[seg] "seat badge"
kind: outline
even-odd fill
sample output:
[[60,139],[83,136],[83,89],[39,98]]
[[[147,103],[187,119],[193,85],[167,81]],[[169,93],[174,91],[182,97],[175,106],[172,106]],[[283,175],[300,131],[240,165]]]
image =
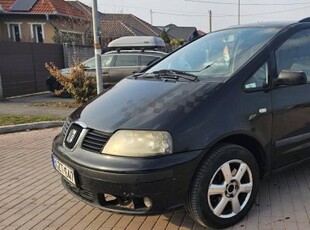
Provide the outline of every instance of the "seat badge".
[[77,132],[77,130],[73,129],[72,129],[67,136],[66,140],[68,143],[72,143]]

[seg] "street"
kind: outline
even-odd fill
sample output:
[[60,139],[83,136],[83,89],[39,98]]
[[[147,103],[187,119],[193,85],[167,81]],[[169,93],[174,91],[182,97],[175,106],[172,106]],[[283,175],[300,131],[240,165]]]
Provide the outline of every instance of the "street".
[[[56,134],[60,132],[60,128],[49,129],[0,135],[0,167],[1,171],[0,178],[0,229],[130,229],[203,229],[200,225],[194,223],[184,210],[179,210],[172,213],[154,216],[128,216],[109,213],[89,206],[73,197],[64,190],[61,183],[59,174],[55,172],[51,165],[51,143]],[[261,181],[261,185],[257,202],[244,220],[230,229],[310,229],[310,173],[309,162],[297,167],[272,176]]]

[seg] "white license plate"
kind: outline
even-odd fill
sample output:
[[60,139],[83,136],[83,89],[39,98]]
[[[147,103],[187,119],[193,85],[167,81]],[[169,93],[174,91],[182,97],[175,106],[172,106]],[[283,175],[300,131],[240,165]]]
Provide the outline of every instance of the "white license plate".
[[61,162],[54,156],[52,156],[53,163],[54,167],[63,177],[74,185],[76,185],[75,180],[74,174],[74,170],[65,164]]

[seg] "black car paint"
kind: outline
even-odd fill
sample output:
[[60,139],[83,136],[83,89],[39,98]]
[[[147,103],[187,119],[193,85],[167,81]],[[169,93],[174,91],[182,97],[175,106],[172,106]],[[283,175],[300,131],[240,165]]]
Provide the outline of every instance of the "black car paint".
[[[86,123],[88,128],[94,128],[106,132],[113,133],[120,129],[155,130],[163,130],[171,133],[174,140],[174,154],[170,157],[186,156],[183,154],[191,154],[191,172],[187,172],[183,178],[178,177],[178,170],[173,169],[170,177],[165,179],[178,181],[183,184],[183,188],[187,188],[196,168],[211,148],[219,142],[241,139],[255,145],[256,150],[255,155],[259,163],[263,175],[279,170],[293,163],[297,163],[309,159],[310,121],[309,111],[310,107],[309,84],[297,86],[277,86],[273,83],[278,74],[274,52],[287,38],[298,31],[310,27],[309,23],[295,23],[285,28],[229,79],[225,82],[203,82],[161,81],[153,79],[136,79],[132,78],[124,79],[110,91],[88,104],[75,111],[69,118],[73,121]],[[148,159],[138,158],[118,157],[85,152],[84,158],[75,158],[75,154],[62,154],[67,151],[62,146],[63,136],[59,135],[55,140],[53,146],[53,151],[55,155],[69,165],[78,165],[83,168],[78,170],[84,181],[89,175],[84,169],[121,174],[115,178],[130,174],[134,178],[140,178],[136,175],[165,171],[169,169],[174,160],[168,161],[169,157],[157,157]],[[242,85],[265,61],[269,64],[269,84],[266,88],[258,90],[245,90]],[[155,209],[139,211],[135,214],[151,213],[173,208],[183,204],[181,195],[176,203],[168,205],[163,202]],[[119,195],[125,186],[120,185],[122,181],[118,181],[108,192]],[[128,183],[130,188],[125,189],[127,195],[127,189],[140,188],[139,179]],[[147,195],[146,191],[133,189],[139,197]],[[99,185],[95,188],[89,183],[88,187],[98,191]],[[260,113],[259,108],[263,108],[266,112]],[[182,195],[186,194],[186,189],[182,189]],[[116,210],[111,208],[100,207],[109,210]]]
[[[69,157],[61,154],[66,151],[61,144],[63,138],[61,134],[57,136],[53,145],[54,155],[64,163],[75,169],[78,186],[74,187],[64,180],[63,183],[69,192],[88,203],[94,206],[110,211],[132,214],[154,214],[169,211],[180,207],[184,204],[181,202],[186,194],[189,185],[194,172],[201,159],[201,151],[194,151],[174,154],[164,158],[133,159],[126,157],[120,157],[90,153],[84,150],[78,150],[84,152],[85,159],[77,159],[72,156]],[[154,205],[151,210],[143,207],[130,210],[122,208],[104,201],[103,198],[104,194],[109,194],[126,199],[140,199],[147,196],[152,199]],[[90,198],[83,196],[84,191],[91,191],[92,201]],[[93,165],[89,164],[86,168],[84,162],[88,161],[91,157]]]

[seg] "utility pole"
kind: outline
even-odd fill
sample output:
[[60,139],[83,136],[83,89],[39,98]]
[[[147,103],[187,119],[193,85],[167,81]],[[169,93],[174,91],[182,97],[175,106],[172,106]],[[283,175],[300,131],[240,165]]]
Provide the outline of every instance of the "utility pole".
[[97,90],[97,94],[100,94],[103,90],[102,70],[101,63],[101,50],[100,37],[98,24],[98,15],[97,0],[93,0],[92,14],[93,24],[94,44],[95,58],[96,74]]
[[240,25],[240,0],[238,0],[238,25]]
[[211,34],[212,30],[212,12],[213,11],[209,10],[209,31]]
[[153,12],[151,8],[150,11],[150,15],[151,21],[151,25],[153,25]]

